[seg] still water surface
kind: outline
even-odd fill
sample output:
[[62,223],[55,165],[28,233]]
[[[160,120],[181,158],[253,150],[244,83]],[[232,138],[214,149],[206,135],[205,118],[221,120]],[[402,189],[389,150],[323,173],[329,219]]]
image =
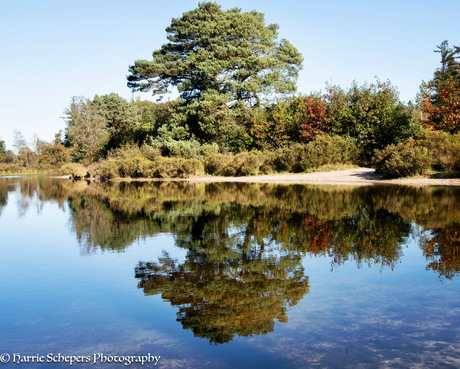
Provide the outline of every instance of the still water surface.
[[[104,184],[36,177],[32,178],[0,178],[0,351],[11,356],[8,366],[28,368],[50,367],[50,363],[13,364],[14,354],[42,356],[53,355],[91,357],[103,353],[106,357],[155,355],[161,357],[157,367],[168,368],[410,368],[460,368],[460,188],[354,187],[242,184],[130,183]],[[76,368],[138,368],[140,364],[98,362],[74,363]],[[53,363],[52,368],[70,368],[68,363]]]

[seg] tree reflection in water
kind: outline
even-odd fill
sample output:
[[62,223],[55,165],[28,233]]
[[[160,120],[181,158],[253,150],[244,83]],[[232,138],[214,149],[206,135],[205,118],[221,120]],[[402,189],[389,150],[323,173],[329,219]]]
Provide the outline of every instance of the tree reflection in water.
[[260,249],[246,252],[241,251],[238,257],[219,261],[210,259],[205,251],[189,250],[186,263],[178,264],[166,255],[158,263],[148,262],[140,262],[136,269],[136,277],[141,279],[139,286],[147,294],[161,293],[162,298],[179,307],[178,319],[185,329],[191,329],[197,337],[205,338],[216,344],[228,342],[233,339],[234,335],[247,336],[257,334],[264,334],[273,331],[275,319],[281,322],[287,322],[286,305],[294,306],[309,290],[308,279],[300,262],[299,254],[289,253],[277,256],[262,256],[267,250]]
[[[0,180],[0,211],[8,200],[9,182],[20,183],[25,212],[32,198],[38,199],[39,205],[46,201],[57,201],[62,207],[67,202],[70,209],[71,227],[86,254],[99,249],[121,252],[136,240],[167,232],[173,235],[177,246],[187,251],[186,261],[179,263],[166,255],[157,261],[140,261],[135,270],[141,288],[147,295],[158,294],[178,308],[178,319],[184,327],[214,343],[228,342],[236,335],[244,336],[267,333],[274,329],[275,320],[287,322],[287,307],[297,304],[309,291],[308,277],[300,261],[307,255],[329,257],[333,269],[350,260],[358,266],[376,264],[383,268],[394,268],[400,261],[407,237],[416,238],[427,260],[427,269],[434,271],[442,278],[452,278],[460,274],[460,188],[356,187],[250,184],[122,183],[76,182],[42,178]],[[413,234],[418,227],[427,237],[417,238]]]

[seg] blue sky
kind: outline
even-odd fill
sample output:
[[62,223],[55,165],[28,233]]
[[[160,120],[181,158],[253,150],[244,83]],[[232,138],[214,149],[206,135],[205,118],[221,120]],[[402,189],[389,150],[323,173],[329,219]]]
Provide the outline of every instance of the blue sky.
[[[166,42],[165,28],[170,24],[172,18],[180,17],[184,12],[197,7],[199,1],[111,0],[41,0],[3,1],[0,5],[0,77],[0,139],[5,140],[8,148],[12,148],[14,130],[20,130],[30,143],[35,132],[42,140],[51,141],[55,133],[66,127],[61,117],[72,96],[92,97],[114,92],[129,100],[134,96],[126,86],[127,67],[138,59],[151,59],[152,52]],[[278,23],[280,37],[288,39],[304,56],[304,65],[298,81],[298,92],[305,94],[324,89],[326,81],[347,89],[355,79],[359,84],[375,81],[375,75],[381,80],[389,80],[398,90],[403,101],[414,99],[422,81],[431,79],[434,71],[439,65],[439,55],[432,51],[444,40],[449,40],[450,45],[460,45],[460,25],[457,18],[460,13],[460,0],[419,1],[391,0],[383,1],[375,0],[321,1],[223,0],[217,2],[225,9],[238,7],[245,11],[256,10],[265,14],[266,23]],[[149,94],[135,94],[143,99],[156,100]]]

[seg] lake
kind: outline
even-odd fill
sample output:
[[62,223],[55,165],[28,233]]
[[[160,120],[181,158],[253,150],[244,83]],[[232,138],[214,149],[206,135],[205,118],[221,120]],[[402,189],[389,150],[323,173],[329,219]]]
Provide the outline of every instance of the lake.
[[124,368],[157,367],[166,368],[460,368],[460,188],[417,188],[398,186],[355,187],[227,183],[145,182],[102,183],[38,177],[2,177],[0,181],[0,292],[0,362],[24,368]]

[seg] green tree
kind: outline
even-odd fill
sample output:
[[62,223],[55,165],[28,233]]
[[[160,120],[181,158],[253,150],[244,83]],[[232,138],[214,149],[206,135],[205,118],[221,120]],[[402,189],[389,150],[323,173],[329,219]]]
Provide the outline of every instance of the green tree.
[[64,111],[64,119],[67,123],[66,132],[66,146],[73,147],[72,155],[74,160],[78,161],[83,159],[92,160],[98,160],[101,150],[105,147],[109,135],[105,119],[100,115],[97,107],[89,100],[83,97],[72,97],[69,108]]
[[40,164],[61,165],[65,163],[70,161],[70,156],[67,148],[60,142],[54,142],[54,144],[43,142],[41,144],[41,151],[38,157],[38,163]]
[[440,53],[441,59],[441,68],[437,69],[434,74],[434,80],[436,84],[444,82],[452,78],[460,82],[460,63],[456,59],[460,59],[460,47],[456,46],[452,47],[449,47],[448,41],[444,40],[440,45],[436,46],[438,48],[433,52]]
[[223,11],[217,3],[205,2],[199,4],[197,9],[184,13],[181,18],[173,19],[171,24],[166,30],[169,42],[154,52],[152,61],[138,60],[129,68],[128,85],[133,91],[153,91],[153,95],[163,95],[174,87],[178,89],[185,104],[181,112],[182,120],[190,133],[203,141],[211,140],[232,146],[232,139],[245,130],[244,123],[248,117],[247,109],[258,105],[277,94],[289,94],[296,90],[296,80],[303,60],[301,54],[285,39],[278,40],[277,24],[265,25],[264,15],[255,11],[244,13],[238,8]]
[[97,113],[104,121],[105,126],[109,133],[109,138],[106,146],[106,150],[117,148],[126,144],[133,142],[134,138],[135,132],[139,125],[138,113],[136,107],[117,94],[111,92],[111,94],[99,96],[97,95],[93,98],[92,105],[97,111]]
[[371,158],[375,150],[385,148],[387,145],[400,142],[414,135],[419,128],[412,123],[408,109],[400,102],[398,92],[389,81],[381,82],[377,80],[377,84],[366,84],[359,86],[355,81],[349,90],[344,90],[338,86],[328,86],[327,91],[324,97],[328,107],[329,124],[331,133],[352,137],[356,140],[358,145],[363,151],[363,157],[366,161]]
[[162,103],[156,103],[149,101],[145,101],[137,100],[132,103],[137,110],[139,125],[135,133],[135,139],[137,143],[141,144],[145,143],[150,144],[152,139],[158,136],[159,129],[164,126],[167,126],[172,118],[172,111],[175,105],[177,105],[177,101],[170,101]]
[[0,162],[3,162],[6,154],[7,154],[5,143],[3,140],[0,140]]
[[424,114],[424,125],[435,129],[442,130],[452,133],[456,133],[460,131],[460,63],[456,60],[460,58],[460,47],[456,46],[450,48],[447,40],[437,46],[436,52],[440,53],[441,57],[441,67],[435,71],[433,79],[427,83],[423,83],[421,87],[421,109]]

